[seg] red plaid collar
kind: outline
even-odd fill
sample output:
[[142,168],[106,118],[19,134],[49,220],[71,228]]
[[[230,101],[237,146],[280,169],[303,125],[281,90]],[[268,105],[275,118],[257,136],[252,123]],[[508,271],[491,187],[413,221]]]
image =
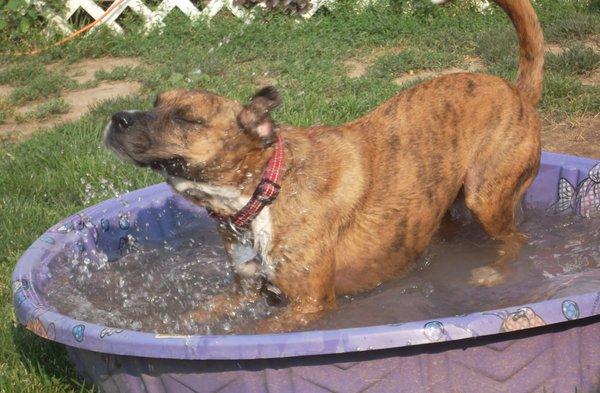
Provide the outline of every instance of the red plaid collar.
[[282,174],[284,155],[284,144],[282,136],[278,135],[275,145],[275,150],[261,176],[261,180],[250,199],[243,208],[233,215],[229,216],[224,216],[209,210],[209,214],[223,223],[228,223],[231,228],[234,232],[238,232],[238,228],[248,228],[253,220],[255,219],[265,206],[270,205],[277,197],[279,193]]

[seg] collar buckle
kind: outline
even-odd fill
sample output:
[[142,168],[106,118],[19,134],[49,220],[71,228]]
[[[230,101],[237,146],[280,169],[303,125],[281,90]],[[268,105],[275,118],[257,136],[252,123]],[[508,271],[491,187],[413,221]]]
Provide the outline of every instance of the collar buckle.
[[263,178],[258,185],[253,196],[264,205],[268,205],[272,204],[279,194],[280,190],[280,185],[267,178]]

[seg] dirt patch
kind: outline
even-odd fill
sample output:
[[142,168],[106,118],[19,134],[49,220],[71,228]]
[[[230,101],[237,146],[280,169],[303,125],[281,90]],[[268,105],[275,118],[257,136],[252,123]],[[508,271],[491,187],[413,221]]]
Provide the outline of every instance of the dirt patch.
[[[597,69],[584,76],[579,78],[582,84],[588,86],[594,86],[599,85],[600,81],[600,70]],[[561,46],[556,43],[546,43],[545,48],[546,54],[559,55],[563,54],[571,48]],[[600,49],[599,38],[591,37],[584,41],[584,45],[588,48],[600,53]]]
[[600,36],[592,36],[594,37],[590,37],[584,41],[585,45],[596,52],[600,52]]
[[[346,76],[353,79],[366,76],[369,68],[375,63],[378,58],[385,55],[392,55],[400,53],[405,48],[401,45],[397,45],[392,47],[381,47],[372,49],[369,53],[365,54],[361,59],[355,58],[344,61],[346,72]],[[436,71],[425,70],[421,71],[411,71],[405,74],[399,76],[393,81],[397,84],[401,85],[415,80],[426,79],[452,73],[463,72],[477,72],[484,71],[486,67],[481,59],[476,57],[468,56],[465,58],[466,68],[452,68]]]
[[343,63],[346,69],[346,76],[350,78],[359,78],[365,76],[368,72],[368,68],[375,63],[378,58],[385,55],[392,55],[400,53],[405,47],[401,45],[394,45],[396,46],[370,48],[370,51],[361,56],[361,58],[355,58],[347,60]]
[[5,85],[0,85],[0,100],[7,99],[14,89],[13,87]]
[[118,67],[134,67],[141,66],[142,62],[138,58],[105,57],[100,58],[86,59],[72,64],[54,63],[45,67],[49,70],[55,71],[60,69],[64,69],[67,75],[81,84],[94,81],[96,72],[102,71],[109,72]]
[[563,53],[569,49],[564,47],[556,43],[546,43],[544,49],[545,53],[555,55],[559,55]]
[[[75,121],[86,113],[90,107],[104,100],[132,94],[140,90],[141,84],[137,82],[123,81],[116,82],[101,82],[96,87],[85,89],[64,91],[60,96],[70,105],[67,113],[52,116],[48,119],[40,120],[31,119],[21,123],[17,123],[14,117],[0,125],[0,140],[7,141],[16,141],[28,136],[37,130],[56,126],[68,122]],[[80,84],[84,84],[95,81],[95,74],[99,71],[109,72],[118,67],[135,67],[143,65],[138,58],[127,58],[105,57],[94,59],[88,59],[72,64],[54,63],[45,67],[55,72],[62,72]],[[15,116],[24,117],[45,101],[39,101],[18,107],[12,108]],[[7,98],[14,88],[10,86],[0,86],[0,100]]]
[[[0,124],[0,140],[7,141],[14,141],[19,140],[30,135],[37,130],[53,127],[68,122],[77,120],[86,113],[90,107],[104,100],[129,95],[136,92],[141,88],[141,84],[137,82],[108,82],[100,84],[96,87],[88,89],[71,91],[65,92],[62,97],[70,106],[69,111],[61,115],[56,115],[44,120],[34,120],[23,123],[17,123],[13,120],[4,124]],[[35,108],[35,103],[15,109],[15,113],[23,115]]]
[[600,69],[596,69],[584,77],[580,78],[580,80],[583,85],[590,86],[596,86],[600,85]]
[[366,75],[368,70],[369,64],[360,61],[354,60],[348,60],[344,62],[344,64],[347,70],[346,76],[350,78],[358,78],[362,77]]
[[569,121],[555,122],[545,119],[542,126],[542,145],[545,150],[595,158],[600,159],[600,114],[595,116],[583,116]]
[[485,66],[480,58],[468,57],[466,59],[467,66],[464,68],[458,68],[454,67],[435,71],[426,70],[422,71],[411,71],[405,74],[403,74],[394,79],[394,84],[403,85],[415,81],[428,79],[455,73],[470,72],[478,72],[485,71]]
[[263,73],[254,76],[253,81],[254,84],[259,87],[268,86],[277,86],[278,82],[277,78],[268,74],[269,73]]
[[[561,45],[557,43],[546,43],[544,49],[546,54],[560,55],[569,50],[570,48]],[[600,52],[600,38],[596,37],[591,37],[582,42],[587,48],[591,49],[596,52]]]
[[65,116],[72,116],[74,119],[80,117],[87,112],[89,107],[100,102],[101,101],[114,98],[121,96],[126,96],[138,91],[141,87],[141,84],[137,82],[112,82],[108,83],[103,83],[94,88],[69,92],[64,98],[71,106],[71,111]]

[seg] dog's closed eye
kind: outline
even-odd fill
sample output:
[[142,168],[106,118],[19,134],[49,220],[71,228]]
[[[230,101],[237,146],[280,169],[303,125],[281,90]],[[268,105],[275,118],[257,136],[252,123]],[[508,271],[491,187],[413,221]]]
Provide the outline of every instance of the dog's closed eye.
[[203,126],[203,127],[207,125],[207,121],[203,118],[198,116],[191,116],[188,112],[184,111],[178,111],[173,114],[172,118],[174,122]]

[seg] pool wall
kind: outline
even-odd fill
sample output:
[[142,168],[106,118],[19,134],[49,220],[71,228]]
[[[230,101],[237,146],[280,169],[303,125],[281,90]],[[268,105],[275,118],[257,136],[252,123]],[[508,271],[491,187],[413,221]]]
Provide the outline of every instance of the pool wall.
[[600,317],[594,317],[578,321],[484,337],[410,347],[329,355],[249,360],[192,361],[122,356],[69,348],[69,354],[81,374],[107,392],[220,392],[224,393],[245,392],[267,393],[290,392],[304,393],[341,392],[395,392],[408,393],[429,392],[433,393],[464,392],[484,393],[493,392],[519,393],[524,392],[569,392],[596,393],[600,391]]

